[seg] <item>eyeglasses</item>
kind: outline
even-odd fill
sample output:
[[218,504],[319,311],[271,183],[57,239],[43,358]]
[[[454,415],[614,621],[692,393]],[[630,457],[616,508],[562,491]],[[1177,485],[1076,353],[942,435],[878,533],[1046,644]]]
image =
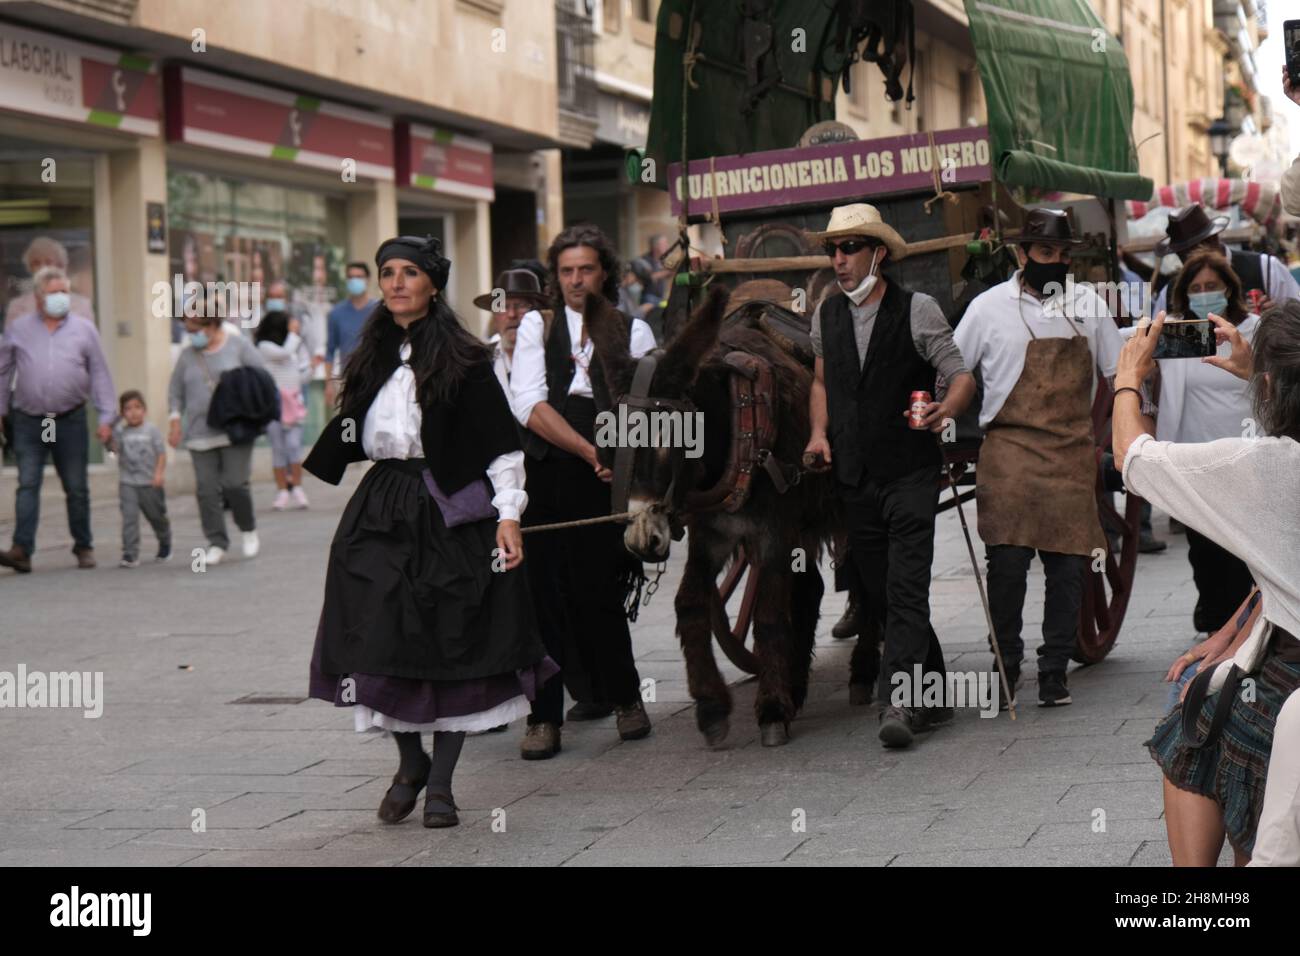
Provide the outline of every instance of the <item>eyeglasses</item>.
[[875,244],[863,239],[852,239],[839,242],[827,241],[823,244],[824,251],[827,256],[833,258],[837,250],[842,252],[847,256],[855,254],[866,248],[875,248]]

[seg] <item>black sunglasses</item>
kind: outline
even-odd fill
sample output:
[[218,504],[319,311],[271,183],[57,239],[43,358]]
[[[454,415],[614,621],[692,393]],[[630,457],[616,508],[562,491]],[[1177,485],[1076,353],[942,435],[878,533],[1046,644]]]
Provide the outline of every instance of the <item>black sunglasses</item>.
[[851,239],[839,242],[825,241],[823,247],[826,255],[831,258],[835,256],[837,249],[847,256],[855,254],[866,248],[875,248],[876,244],[860,239]]

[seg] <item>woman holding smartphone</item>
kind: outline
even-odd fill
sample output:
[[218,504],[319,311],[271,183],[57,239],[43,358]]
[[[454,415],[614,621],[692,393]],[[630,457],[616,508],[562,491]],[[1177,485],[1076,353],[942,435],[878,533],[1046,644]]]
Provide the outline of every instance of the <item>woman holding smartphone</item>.
[[[1157,440],[1184,443],[1207,442],[1224,438],[1251,437],[1257,433],[1248,384],[1215,366],[1190,358],[1159,358],[1160,381],[1156,433]],[[1169,293],[1171,318],[1179,313],[1184,320],[1208,321],[1211,313],[1220,316],[1236,328],[1246,343],[1252,342],[1261,318],[1248,310],[1240,280],[1226,258],[1212,251],[1199,250],[1188,258]],[[1199,598],[1192,618],[1198,633],[1214,633],[1232,617],[1252,589],[1252,576],[1244,563],[1202,533],[1192,528],[1187,529],[1188,555]],[[1226,345],[1219,347],[1219,355],[1227,356]]]

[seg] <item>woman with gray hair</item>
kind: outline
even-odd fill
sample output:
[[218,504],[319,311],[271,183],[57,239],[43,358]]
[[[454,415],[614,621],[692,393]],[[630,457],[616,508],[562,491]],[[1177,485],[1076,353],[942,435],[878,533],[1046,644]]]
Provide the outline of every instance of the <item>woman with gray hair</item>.
[[[1265,818],[1265,792],[1277,763],[1279,787],[1295,789],[1296,769],[1274,744],[1274,729],[1284,705],[1300,684],[1300,551],[1300,412],[1300,299],[1264,313],[1252,345],[1227,321],[1212,313],[1220,342],[1231,342],[1231,354],[1202,360],[1250,381],[1254,414],[1263,437],[1235,437],[1191,444],[1155,441],[1153,423],[1140,412],[1140,386],[1156,365],[1152,356],[1165,318],[1164,312],[1127,342],[1118,362],[1113,419],[1115,459],[1127,487],[1240,558],[1253,574],[1262,598],[1254,627],[1242,629],[1218,654],[1218,666],[1205,666],[1176,708],[1160,721],[1146,746],[1163,770],[1167,833],[1175,866],[1213,866],[1226,834],[1239,866],[1249,861],[1257,845],[1266,847],[1269,860],[1300,858],[1292,812],[1289,836],[1279,829],[1289,817],[1278,809],[1278,802],[1294,803],[1284,795],[1271,794]],[[1261,819],[1272,821],[1261,831]]]

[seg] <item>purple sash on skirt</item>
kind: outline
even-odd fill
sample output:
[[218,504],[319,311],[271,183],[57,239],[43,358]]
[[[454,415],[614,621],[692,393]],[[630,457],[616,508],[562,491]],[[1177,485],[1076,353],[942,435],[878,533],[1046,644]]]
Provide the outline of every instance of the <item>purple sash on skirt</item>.
[[481,520],[497,517],[497,511],[493,506],[484,479],[474,479],[451,496],[447,496],[436,483],[430,470],[426,468],[421,471],[425,485],[438,507],[446,527],[451,528]]

